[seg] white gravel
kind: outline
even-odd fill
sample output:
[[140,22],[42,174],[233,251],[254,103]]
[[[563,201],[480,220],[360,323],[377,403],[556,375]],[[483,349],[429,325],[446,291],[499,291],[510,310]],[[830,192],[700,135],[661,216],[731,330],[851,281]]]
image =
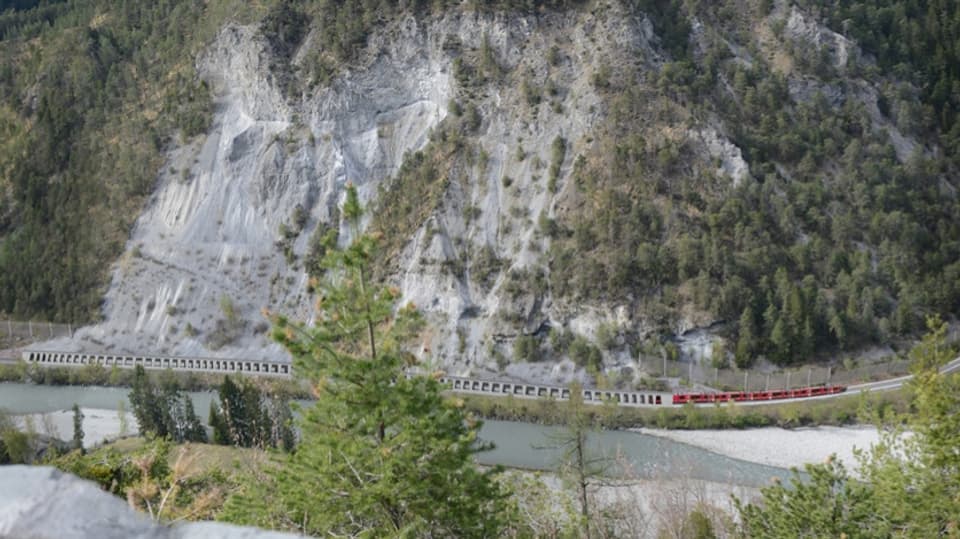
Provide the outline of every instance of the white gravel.
[[[127,435],[134,435],[138,433],[136,421],[131,412],[126,414],[126,432],[122,432],[122,427],[118,411],[105,409],[87,408],[80,408],[83,415],[84,447],[89,448],[108,440]],[[14,417],[21,428],[28,427],[36,432],[52,436],[69,441],[73,436],[73,413],[72,408],[54,412],[19,415]]]
[[826,427],[801,428],[789,430],[775,427],[741,430],[667,430],[643,428],[635,431],[696,446],[726,456],[752,462],[785,468],[801,467],[806,463],[820,463],[832,454],[841,460],[848,469],[855,468],[857,463],[854,454],[854,448],[867,450],[881,438],[878,430],[872,426],[838,427]]

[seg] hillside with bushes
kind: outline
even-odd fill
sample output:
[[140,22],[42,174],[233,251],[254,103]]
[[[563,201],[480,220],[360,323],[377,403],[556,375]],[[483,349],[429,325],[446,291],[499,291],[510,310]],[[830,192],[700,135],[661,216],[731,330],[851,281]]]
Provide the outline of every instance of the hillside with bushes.
[[960,310],[960,204],[957,191],[959,5],[946,0],[504,1],[497,2],[277,0],[242,9],[240,3],[169,0],[146,4],[89,1],[21,2],[0,16],[0,311],[10,316],[101,323],[80,334],[81,343],[194,354],[283,356],[258,324],[260,308],[306,316],[327,238],[345,237],[338,206],[346,183],[358,184],[382,248],[374,273],[423,309],[430,329],[419,352],[453,369],[531,378],[547,376],[536,364],[566,360],[569,373],[636,367],[635,358],[677,355],[675,340],[689,329],[708,328],[721,359],[745,368],[763,358],[783,367],[875,347],[899,349],[917,335],[927,314],[953,318]]

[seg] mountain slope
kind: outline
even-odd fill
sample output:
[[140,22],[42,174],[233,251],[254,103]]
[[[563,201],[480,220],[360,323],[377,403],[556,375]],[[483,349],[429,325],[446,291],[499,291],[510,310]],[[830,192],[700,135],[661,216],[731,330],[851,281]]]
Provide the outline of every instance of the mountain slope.
[[[675,338],[691,328],[709,328],[716,358],[748,365],[761,356],[783,365],[911,337],[929,312],[955,315],[960,309],[960,218],[955,171],[953,97],[938,88],[955,81],[948,51],[924,57],[919,50],[945,50],[958,9],[932,1],[911,12],[904,3],[878,0],[863,10],[848,2],[595,2],[562,4],[368,5],[358,2],[276,2],[259,24],[227,24],[196,58],[197,84],[209,89],[213,102],[209,129],[165,146],[157,185],[135,227],[106,296],[105,322],[84,331],[72,346],[106,346],[180,354],[263,355],[283,360],[283,352],[269,343],[258,311],[264,308],[310,317],[310,279],[324,235],[340,231],[337,203],[347,180],[358,185],[384,243],[379,274],[425,311],[430,326],[419,352],[452,369],[558,379],[597,369],[636,367],[634,358],[676,353]],[[931,30],[891,49],[898,32],[925,26]],[[25,228],[12,223],[3,247],[19,254],[15,238]]]

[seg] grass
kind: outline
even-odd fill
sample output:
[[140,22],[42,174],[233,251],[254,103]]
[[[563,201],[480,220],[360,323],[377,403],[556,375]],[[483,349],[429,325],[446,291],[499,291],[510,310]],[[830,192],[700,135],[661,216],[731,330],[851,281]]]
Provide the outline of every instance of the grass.
[[[176,444],[139,437],[132,437],[118,440],[96,448],[83,456],[77,450],[58,457],[49,463],[62,470],[97,483],[106,491],[126,499],[140,510],[149,512],[152,518],[163,520],[213,520],[221,513],[230,494],[240,488],[253,477],[262,476],[265,469],[274,463],[269,453],[253,449],[194,443]],[[171,495],[165,510],[161,509],[162,500]]]
[[[718,405],[711,407],[695,407],[691,405],[680,407],[669,406],[645,408],[618,407],[610,405],[588,407],[588,416],[597,425],[611,430],[644,427],[672,429],[738,429],[774,426],[788,428],[828,425],[842,426],[873,421],[877,417],[890,417],[893,412],[906,412],[909,406],[907,394],[901,390],[887,392],[845,396],[829,399],[752,406]],[[558,401],[491,397],[478,395],[462,396],[467,408],[479,416],[489,419],[520,421],[542,424],[563,424],[564,405]]]
[[[232,446],[201,443],[185,443],[176,446],[175,450],[170,451],[167,457],[168,464],[173,466],[183,450],[183,460],[189,463],[186,469],[188,473],[199,474],[218,469],[225,474],[228,481],[238,479],[239,475],[250,469],[259,468],[268,460],[268,453],[257,449]],[[118,439],[98,447],[90,453],[94,455],[101,452],[115,451],[121,455],[135,455],[148,446],[148,439],[137,436]]]
[[[93,364],[75,367],[59,366],[51,366],[43,367],[19,361],[14,364],[0,364],[0,382],[13,382],[57,386],[84,386],[131,387],[134,374],[134,369],[106,367]],[[248,375],[241,372],[225,374],[179,371],[167,370],[148,370],[148,375],[156,379],[160,378],[176,380],[182,390],[189,391],[217,390],[222,383],[226,375],[236,378]],[[266,384],[296,399],[308,399],[312,397],[309,387],[304,381],[286,379],[255,377],[258,383]]]

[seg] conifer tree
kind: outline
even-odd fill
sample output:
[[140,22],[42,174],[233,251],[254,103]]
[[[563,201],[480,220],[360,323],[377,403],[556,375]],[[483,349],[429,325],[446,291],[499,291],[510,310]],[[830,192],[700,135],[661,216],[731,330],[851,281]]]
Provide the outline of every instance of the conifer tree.
[[807,479],[795,474],[790,486],[779,484],[763,489],[761,503],[744,504],[738,500],[742,537],[790,538],[803,537],[956,537],[960,528],[960,422],[960,376],[956,373],[941,373],[939,369],[956,356],[956,350],[945,344],[946,325],[935,317],[928,320],[929,334],[910,353],[915,362],[914,377],[908,386],[913,400],[910,415],[885,418],[881,442],[860,457],[860,465],[853,479],[841,463],[832,459],[823,464],[806,466]]
[[158,389],[148,377],[144,368],[138,364],[135,368],[133,384],[129,397],[139,429],[143,433],[148,433],[161,438],[169,437],[176,442],[189,441],[206,442],[206,431],[194,410],[192,401],[188,395],[182,392],[175,378],[167,375],[162,382],[162,387]]
[[212,440],[215,444],[226,445],[232,445],[232,440],[224,416],[220,413],[220,409],[216,402],[211,400],[209,412],[208,422],[212,430]]
[[72,444],[74,449],[79,449],[83,454],[84,450],[83,443],[84,433],[82,425],[84,416],[76,402],[73,406],[73,437]]
[[270,487],[252,488],[229,502],[225,515],[228,520],[293,529],[316,536],[497,537],[513,514],[503,491],[492,478],[497,470],[479,471],[471,459],[483,447],[477,439],[479,423],[462,411],[461,404],[441,396],[442,387],[433,376],[407,376],[405,370],[415,360],[403,350],[421,324],[413,306],[395,307],[398,291],[373,284],[369,276],[377,239],[360,233],[361,208],[356,189],[349,185],[342,213],[350,226],[351,245],[341,250],[331,245],[323,264],[326,271],[320,286],[315,325],[310,328],[276,317],[275,337],[291,351],[295,372],[311,382],[317,403],[303,411],[300,422],[301,441],[295,453],[273,472],[275,481]]
[[182,419],[184,424],[182,439],[186,441],[203,442],[207,442],[207,434],[206,429],[199,417],[195,412],[193,401],[189,394],[183,394],[182,397],[183,409],[182,407],[183,414]]
[[256,447],[261,449],[281,447],[287,451],[292,450],[295,442],[289,399],[286,395],[269,395],[248,379],[240,378],[239,384],[226,375],[218,390],[219,403],[211,402],[209,417],[215,443],[226,445],[236,445],[242,447]]
[[740,317],[738,331],[738,337],[735,354],[735,361],[738,367],[743,368],[747,368],[752,365],[757,349],[757,342],[755,325],[753,312],[751,308],[747,306]]
[[129,397],[132,406],[132,410],[138,424],[139,430],[144,433],[152,432],[163,437],[166,431],[163,416],[155,388],[147,376],[145,369],[140,365],[135,366],[132,388]]
[[561,462],[558,470],[565,479],[573,484],[580,512],[580,535],[588,539],[596,535],[596,509],[592,503],[592,497],[604,473],[608,471],[612,463],[612,459],[598,451],[589,444],[589,436],[594,430],[592,420],[587,411],[583,396],[582,386],[575,382],[569,386],[570,397],[563,407],[562,415],[565,427],[552,437],[554,443],[553,447],[561,451]]
[[222,412],[222,427],[226,435],[226,443],[243,447],[250,447],[252,443],[251,423],[242,390],[228,375],[224,379],[219,389],[219,396]]

